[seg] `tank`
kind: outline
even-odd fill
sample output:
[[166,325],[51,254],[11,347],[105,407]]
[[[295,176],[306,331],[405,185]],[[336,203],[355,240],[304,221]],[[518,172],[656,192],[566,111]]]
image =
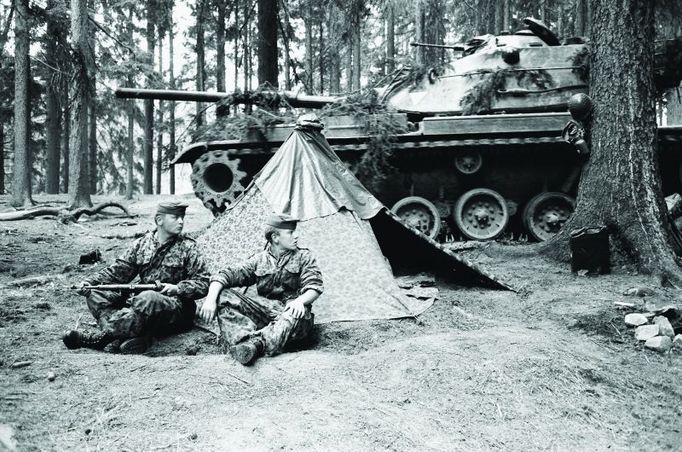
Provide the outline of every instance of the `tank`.
[[[573,211],[575,194],[584,157],[562,138],[562,131],[571,118],[566,107],[572,95],[587,92],[587,50],[583,38],[571,38],[562,42],[541,22],[527,17],[526,28],[512,34],[478,36],[452,49],[461,55],[443,67],[419,71],[406,67],[395,72],[384,86],[374,89],[372,93],[384,108],[379,114],[384,124],[390,124],[390,174],[370,187],[376,196],[408,224],[441,241],[495,239],[504,234],[541,241],[556,235]],[[192,164],[192,185],[197,196],[216,216],[239,197],[253,177],[293,130],[293,123],[254,128],[239,139],[201,141],[190,144],[171,162]],[[122,88],[115,91],[118,97],[212,102],[229,100],[232,104],[264,103],[271,106],[283,100],[293,108],[316,109],[345,102],[346,96],[313,96],[285,91],[254,95]],[[337,154],[352,169],[357,168],[364,154],[376,149],[374,135],[368,132],[367,120],[349,114],[324,117],[324,135]],[[659,130],[664,186],[668,192],[680,190],[680,128],[668,127]],[[678,86],[679,74],[662,66],[656,70],[658,88]]]

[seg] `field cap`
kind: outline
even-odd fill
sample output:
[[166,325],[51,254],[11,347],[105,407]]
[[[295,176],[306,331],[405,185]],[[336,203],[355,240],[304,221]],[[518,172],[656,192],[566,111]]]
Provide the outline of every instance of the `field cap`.
[[292,230],[296,229],[297,224],[297,220],[290,215],[282,214],[273,214],[275,215],[270,215],[266,221],[266,225],[280,229]]
[[162,214],[185,215],[185,211],[188,206],[188,204],[180,202],[175,202],[172,201],[168,202],[162,202],[158,204],[156,214]]

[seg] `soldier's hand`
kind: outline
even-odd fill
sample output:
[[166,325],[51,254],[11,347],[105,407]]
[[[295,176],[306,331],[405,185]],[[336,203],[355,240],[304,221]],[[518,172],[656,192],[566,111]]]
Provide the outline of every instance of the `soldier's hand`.
[[76,293],[82,296],[86,296],[86,297],[90,295],[91,291],[90,289],[85,289],[85,286],[91,285],[90,284],[86,282],[82,282],[77,286],[76,291]]
[[214,300],[205,299],[199,311],[199,316],[204,322],[209,323],[215,318],[216,311],[217,307],[216,301]]
[[163,286],[160,292],[162,294],[168,296],[174,296],[178,295],[179,291],[178,286],[173,284],[165,283],[161,284]]
[[295,299],[288,304],[283,312],[288,312],[296,319],[304,318],[306,310],[303,302],[297,299]]

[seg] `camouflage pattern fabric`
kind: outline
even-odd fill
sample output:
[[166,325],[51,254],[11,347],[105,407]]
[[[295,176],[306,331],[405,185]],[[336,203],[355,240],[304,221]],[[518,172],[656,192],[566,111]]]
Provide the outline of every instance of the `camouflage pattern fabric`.
[[315,259],[308,249],[300,248],[295,250],[282,253],[279,257],[275,257],[268,246],[266,250],[258,253],[241,263],[219,271],[211,277],[211,281],[218,281],[225,287],[247,287],[255,284],[259,296],[275,300],[285,301],[295,298],[310,289],[314,290],[321,294],[324,290],[322,276]]
[[314,316],[308,306],[304,317],[300,319],[295,319],[288,313],[283,312],[286,304],[281,301],[257,296],[248,296],[231,289],[227,289],[222,292],[219,302],[217,318],[220,330],[221,341],[226,351],[231,346],[251,338],[260,338],[265,345],[265,355],[271,356],[281,353],[287,344],[304,339],[312,330],[314,323]]
[[179,292],[178,297],[182,299],[193,300],[201,298],[206,295],[208,288],[209,275],[203,258],[198,249],[194,240],[181,234],[160,245],[153,231],[149,231],[142,237],[136,240],[130,248],[112,265],[102,270],[85,281],[88,285],[111,284],[123,284],[131,282],[135,276],[139,275],[141,284],[150,284],[158,281],[177,285]]
[[153,232],[149,232],[140,238],[113,264],[84,281],[89,285],[110,284],[125,284],[131,282],[138,275],[142,284],[158,282],[176,284],[179,292],[177,296],[166,296],[154,291],[144,291],[132,297],[123,293],[92,290],[87,297],[88,307],[103,331],[119,338],[133,337],[143,335],[153,335],[157,336],[177,333],[191,328],[196,308],[194,300],[204,297],[208,291],[209,276],[204,259],[193,239],[180,235],[160,245]]
[[155,291],[144,291],[132,297],[117,292],[92,290],[87,297],[87,306],[97,321],[102,331],[120,339],[142,336],[163,336],[180,333],[192,328],[196,308],[194,302],[184,302],[176,297],[165,296]]

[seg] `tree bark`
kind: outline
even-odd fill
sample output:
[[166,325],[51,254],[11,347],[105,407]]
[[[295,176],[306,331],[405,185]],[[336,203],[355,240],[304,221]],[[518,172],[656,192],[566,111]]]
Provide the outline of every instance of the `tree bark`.
[[[196,25],[196,46],[195,48],[197,61],[196,62],[196,87],[197,91],[205,91],[205,35],[204,26],[205,6],[206,0],[197,0]],[[196,102],[196,126],[200,127],[205,124],[204,103]]]
[[217,51],[216,60],[217,65],[216,78],[216,86],[218,92],[224,92],[226,88],[225,85],[225,33],[226,11],[226,2],[222,0],[217,0],[217,6],[218,14],[216,30],[216,47]]
[[354,38],[353,70],[353,86],[355,90],[361,89],[361,27],[359,19],[358,24],[353,34]]
[[[70,141],[71,119],[71,110],[69,105],[65,105],[63,111],[63,118],[64,130],[62,136],[62,154],[63,158],[62,171],[62,192],[67,194],[69,189],[70,161]],[[68,97],[68,88],[63,88],[64,97]]]
[[313,53],[312,34],[313,36],[312,27],[313,29],[312,9],[311,2],[307,2],[306,11],[306,16],[304,20],[305,32],[305,70],[306,74],[305,81],[305,89],[308,94],[313,94]]
[[[96,71],[91,71],[89,94],[89,118],[88,122],[89,128],[88,159],[88,177],[90,194],[96,194],[98,182],[97,171],[97,107],[96,96],[97,92],[96,87]],[[89,51],[92,56],[94,63],[94,57],[96,54],[96,30],[93,24],[88,21],[87,23],[90,46]],[[95,0],[89,0],[89,9],[95,10]]]
[[319,87],[318,92],[323,94],[324,90],[325,64],[325,57],[324,59],[325,51],[324,30],[323,21],[320,21],[318,30],[319,34],[318,43],[318,59],[319,81]]
[[289,22],[288,20],[288,16],[286,13],[286,7],[284,3],[279,10],[284,12],[285,16],[284,20],[281,16],[278,19],[278,23],[282,38],[284,49],[284,62],[285,84],[285,89],[290,90],[292,86],[290,72],[291,74],[290,47],[290,40],[287,27]]
[[[127,117],[128,121],[127,138],[128,147],[126,157],[127,177],[125,198],[130,201],[133,197],[134,191],[134,157],[135,153],[134,124],[135,101],[130,98],[127,102]],[[132,49],[134,45],[133,28],[133,21],[135,6],[131,3],[128,10],[128,21],[126,30],[127,36],[127,43]],[[133,86],[134,81],[132,74],[128,74],[127,81],[128,86]],[[134,55],[130,55],[131,63],[134,59]]]
[[575,35],[580,36],[587,36],[588,34],[587,26],[588,20],[587,14],[588,14],[587,4],[587,0],[577,0],[576,4],[575,19]]
[[641,270],[658,273],[664,279],[679,284],[682,280],[675,254],[681,252],[673,234],[662,192],[658,166],[653,71],[654,11],[653,3],[634,0],[596,0],[595,7],[590,75],[590,93],[594,104],[591,126],[591,154],[584,168],[579,187],[576,210],[559,235],[546,245],[546,250],[555,257],[567,257],[568,232],[574,228],[606,225],[611,233],[613,247],[617,254],[636,263]]
[[395,8],[393,0],[388,0],[387,6],[386,29],[386,73],[389,74],[395,71]]
[[[504,31],[511,31],[511,16],[510,1],[508,0],[503,0],[503,6],[502,4],[503,12],[503,27]],[[496,30],[492,31],[496,33]]]
[[29,54],[29,36],[28,23],[29,15],[28,0],[16,0],[15,37],[15,87],[14,110],[14,161],[11,205],[17,207],[32,205],[31,190],[31,160],[29,144],[30,132],[30,111],[29,88],[30,71]]
[[[427,0],[417,0],[415,3],[415,40],[419,43],[425,43],[425,7],[424,2]],[[416,63],[421,66],[425,64],[426,58],[426,48],[419,46],[415,47],[416,57]]]
[[328,34],[329,70],[330,94],[337,94],[341,92],[340,81],[341,77],[340,60],[341,57],[340,50],[341,37],[339,28],[340,16],[339,10],[334,2],[330,2],[329,6],[328,25]]
[[278,0],[258,0],[258,17],[257,21],[258,25],[258,82],[260,86],[266,83],[274,87],[278,87],[278,61],[277,32]]
[[[143,164],[144,174],[143,178],[144,194],[153,194],[153,158],[154,136],[154,101],[150,99],[144,101],[145,119],[145,135]],[[154,64],[155,42],[156,0],[147,0],[147,24],[146,31],[147,53],[147,62],[149,67],[149,71],[153,71]],[[148,88],[153,88],[153,81],[151,75],[147,76],[147,84]]]
[[[234,33],[234,90],[237,91],[239,87],[239,39],[240,33]],[[240,15],[239,0],[235,0],[234,6],[235,22],[235,27],[238,31],[240,28],[240,22],[239,24]]]
[[[170,101],[168,105],[169,113],[169,123],[170,128],[169,133],[169,142],[170,150],[169,159],[171,162],[174,158],[176,153],[175,143],[176,139],[175,110],[175,101]],[[175,88],[174,63],[174,39],[173,24],[171,23],[169,34],[169,81],[170,87],[173,91]],[[169,174],[169,186],[170,194],[175,194],[175,169],[174,165],[170,165]]]
[[[55,194],[59,193],[59,185],[61,130],[61,112],[59,99],[60,97],[59,88],[52,79],[47,82],[46,93],[46,193],[51,194]],[[56,22],[54,14],[47,14],[47,33],[45,37],[45,58],[48,67],[55,68],[59,66],[57,55],[57,48],[56,37],[59,32],[59,26]],[[48,11],[53,12],[57,5],[56,0],[49,0],[47,4]]]
[[91,84],[92,56],[89,51],[87,4],[87,0],[71,0],[71,45],[74,56],[74,76],[72,80],[70,94],[71,103],[70,158],[69,193],[69,208],[92,207],[89,188],[87,160],[88,146],[88,110],[90,101],[89,90]]
[[353,59],[353,39],[352,34],[348,40],[347,44],[346,55],[346,81],[347,91],[353,91],[353,63],[352,65]]
[[[156,170],[156,181],[155,194],[161,194],[161,181],[163,157],[163,148],[164,146],[163,133],[160,129],[157,135],[157,147]],[[163,38],[160,34],[159,37],[158,68],[160,74],[163,74],[163,54],[162,50],[163,46]],[[164,118],[164,105],[162,100],[159,100],[157,115],[157,123],[159,127],[163,124]]]
[[4,142],[5,138],[4,131],[4,124],[0,119],[0,194],[5,194],[5,159]]

